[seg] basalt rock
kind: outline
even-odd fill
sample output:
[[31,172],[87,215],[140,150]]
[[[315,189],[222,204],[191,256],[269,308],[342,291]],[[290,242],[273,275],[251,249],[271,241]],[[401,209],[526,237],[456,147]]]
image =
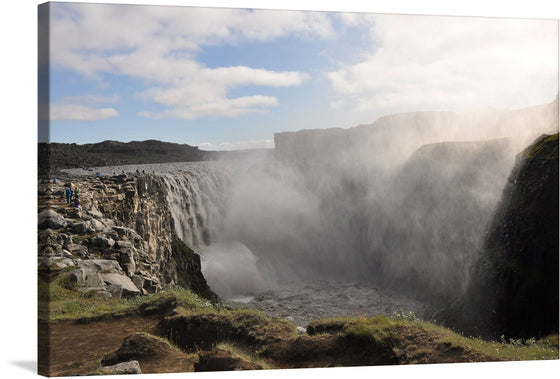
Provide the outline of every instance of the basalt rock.
[[142,374],[139,362],[137,361],[131,361],[129,362],[125,362],[110,366],[106,366],[101,368],[95,372],[95,374],[102,375],[112,375],[135,374]]
[[544,134],[519,155],[493,219],[487,232],[482,250],[472,270],[470,283],[462,300],[436,316],[448,325],[459,329],[468,334],[496,338],[502,335],[511,338],[522,338],[541,337],[559,331],[559,272],[558,243],[559,237],[558,134],[550,136]]
[[[40,183],[39,188],[39,275],[55,275],[63,270],[73,267],[72,278],[81,291],[95,290],[117,297],[128,297],[156,292],[170,286],[180,285],[212,301],[218,301],[217,296],[211,291],[202,274],[199,255],[179,240],[175,233],[166,195],[167,190],[162,178],[154,175],[141,175],[122,177],[70,177],[61,179],[58,183]],[[80,208],[76,210],[72,205],[67,204],[61,182],[80,189]]]

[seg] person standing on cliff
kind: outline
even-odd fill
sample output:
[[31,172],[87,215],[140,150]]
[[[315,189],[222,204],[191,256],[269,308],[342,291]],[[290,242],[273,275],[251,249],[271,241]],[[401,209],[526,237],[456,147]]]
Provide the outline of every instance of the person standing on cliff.
[[79,197],[79,192],[80,192],[78,188],[77,187],[74,191],[74,195],[75,199],[78,199]]
[[66,201],[69,205],[71,203],[72,191],[69,186],[68,188],[67,186],[65,194],[66,196]]

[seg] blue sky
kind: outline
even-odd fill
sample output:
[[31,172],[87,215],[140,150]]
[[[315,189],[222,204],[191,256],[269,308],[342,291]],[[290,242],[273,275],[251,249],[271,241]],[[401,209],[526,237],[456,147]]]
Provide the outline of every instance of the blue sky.
[[558,90],[558,23],[554,20],[531,20],[461,17],[382,15],[359,13],[276,11],[237,9],[69,3],[51,3],[50,24],[50,90],[49,106],[50,142],[96,143],[108,139],[123,141],[154,139],[194,145],[213,150],[272,146],[274,132],[327,127],[349,127],[374,121],[380,116],[404,111],[477,109],[490,107],[515,108],[552,101]]

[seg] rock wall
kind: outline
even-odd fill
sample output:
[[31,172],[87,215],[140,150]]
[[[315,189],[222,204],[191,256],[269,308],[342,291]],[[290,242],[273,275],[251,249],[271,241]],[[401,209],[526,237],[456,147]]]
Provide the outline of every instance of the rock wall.
[[552,333],[558,333],[559,301],[559,255],[558,243],[559,239],[558,134],[550,136],[544,134],[518,156],[516,165],[510,176],[499,205],[485,237],[484,244],[479,257],[472,269],[470,283],[462,300],[438,316],[448,325],[457,327],[466,333],[496,338],[502,335],[507,337],[522,338],[540,337]]
[[[161,177],[150,175],[127,176],[120,175],[109,177],[66,177],[55,183],[44,183],[39,185],[39,273],[46,277],[55,275],[62,271],[68,272],[78,288],[85,291],[94,290],[108,297],[126,297],[156,292],[173,285],[179,285],[190,289],[207,299],[218,300],[209,288],[201,272],[200,257],[180,240],[174,232],[173,221],[168,208],[165,186]],[[65,187],[79,188],[79,208],[65,202]]]

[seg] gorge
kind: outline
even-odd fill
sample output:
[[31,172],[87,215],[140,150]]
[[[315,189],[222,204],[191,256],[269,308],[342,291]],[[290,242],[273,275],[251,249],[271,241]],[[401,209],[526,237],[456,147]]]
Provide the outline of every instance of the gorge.
[[[254,299],[264,296],[282,305],[280,295],[271,295],[271,291],[282,289],[293,295],[308,285],[319,290],[303,296],[299,307],[315,308],[313,297],[321,297],[320,288],[353,286],[380,289],[354,298],[355,303],[373,297],[379,297],[366,311],[391,313],[401,307],[418,312],[420,317],[429,318],[434,310],[451,303],[461,297],[469,285],[470,272],[482,247],[483,240],[519,152],[542,133],[553,133],[558,125],[557,100],[549,104],[513,111],[493,111],[464,113],[432,112],[388,116],[371,125],[348,129],[314,130],[277,134],[275,154],[245,154],[241,159],[180,163],[155,163],[94,168],[101,176],[91,179],[93,171],[82,169],[63,169],[60,174],[68,176],[74,185],[85,187],[91,199],[81,203],[84,211],[122,221],[143,239],[160,287],[154,286],[152,290],[178,284],[177,263],[172,254],[171,243],[174,235],[200,255],[202,271],[210,286],[224,300],[240,301],[259,307]],[[348,299],[339,307],[350,306],[352,294],[342,291],[339,297]],[[392,305],[387,291],[404,297]],[[115,256],[114,248],[97,258]],[[96,245],[93,236],[82,245]],[[120,258],[121,267],[127,263]]]

